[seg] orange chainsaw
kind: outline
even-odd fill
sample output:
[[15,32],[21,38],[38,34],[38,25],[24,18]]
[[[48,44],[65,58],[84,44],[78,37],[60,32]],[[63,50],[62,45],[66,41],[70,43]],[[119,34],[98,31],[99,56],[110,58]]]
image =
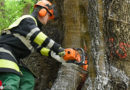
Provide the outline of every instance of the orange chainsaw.
[[68,63],[74,63],[78,65],[81,65],[82,68],[87,71],[88,65],[88,60],[87,59],[89,58],[87,58],[85,53],[83,49],[81,48],[68,48],[66,49],[65,50],[65,55],[63,56],[64,60]]

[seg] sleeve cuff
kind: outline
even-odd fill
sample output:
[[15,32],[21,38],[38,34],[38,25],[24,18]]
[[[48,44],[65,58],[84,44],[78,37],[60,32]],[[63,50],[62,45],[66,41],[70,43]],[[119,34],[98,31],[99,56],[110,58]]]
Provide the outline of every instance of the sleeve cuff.
[[41,54],[45,56],[50,56],[50,49],[46,48],[42,48],[40,51]]

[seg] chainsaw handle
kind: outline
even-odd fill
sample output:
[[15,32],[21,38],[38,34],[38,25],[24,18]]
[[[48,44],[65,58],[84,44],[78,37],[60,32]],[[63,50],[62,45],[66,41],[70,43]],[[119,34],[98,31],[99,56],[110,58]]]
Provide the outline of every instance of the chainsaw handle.
[[81,61],[79,62],[75,61],[76,64],[81,65],[85,65],[85,53],[83,49],[81,48],[74,48],[74,50],[81,51]]

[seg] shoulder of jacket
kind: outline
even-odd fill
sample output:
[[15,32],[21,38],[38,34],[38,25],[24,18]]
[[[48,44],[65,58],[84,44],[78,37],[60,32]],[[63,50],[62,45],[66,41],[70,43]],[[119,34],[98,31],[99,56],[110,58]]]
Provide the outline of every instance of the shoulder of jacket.
[[37,27],[37,21],[33,16],[29,15],[24,15],[19,18],[20,20],[20,21],[26,18],[30,18],[33,19]]
[[37,27],[37,25],[38,25],[36,20],[33,16],[29,15],[24,15],[19,18],[7,28],[2,31],[6,31],[5,32],[13,28],[18,26],[22,20],[26,19],[24,18],[29,18],[33,19]]

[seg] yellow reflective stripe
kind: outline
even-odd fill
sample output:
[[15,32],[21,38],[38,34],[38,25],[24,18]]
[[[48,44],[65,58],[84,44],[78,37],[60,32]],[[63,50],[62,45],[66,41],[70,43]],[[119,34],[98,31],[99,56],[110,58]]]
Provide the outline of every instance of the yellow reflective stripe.
[[42,48],[40,51],[41,54],[47,56],[49,56],[49,53],[50,49],[46,48]]
[[41,46],[43,42],[44,42],[47,37],[44,33],[41,32],[35,37],[34,42],[36,43],[40,46]]
[[4,59],[0,59],[0,68],[8,68],[18,71],[16,72],[21,72],[18,66],[15,62]]
[[31,18],[35,21],[36,27],[37,25],[37,21],[36,20],[33,16],[29,15],[24,15],[18,19],[6,29],[12,29],[14,27],[18,26],[22,20],[29,17]]

